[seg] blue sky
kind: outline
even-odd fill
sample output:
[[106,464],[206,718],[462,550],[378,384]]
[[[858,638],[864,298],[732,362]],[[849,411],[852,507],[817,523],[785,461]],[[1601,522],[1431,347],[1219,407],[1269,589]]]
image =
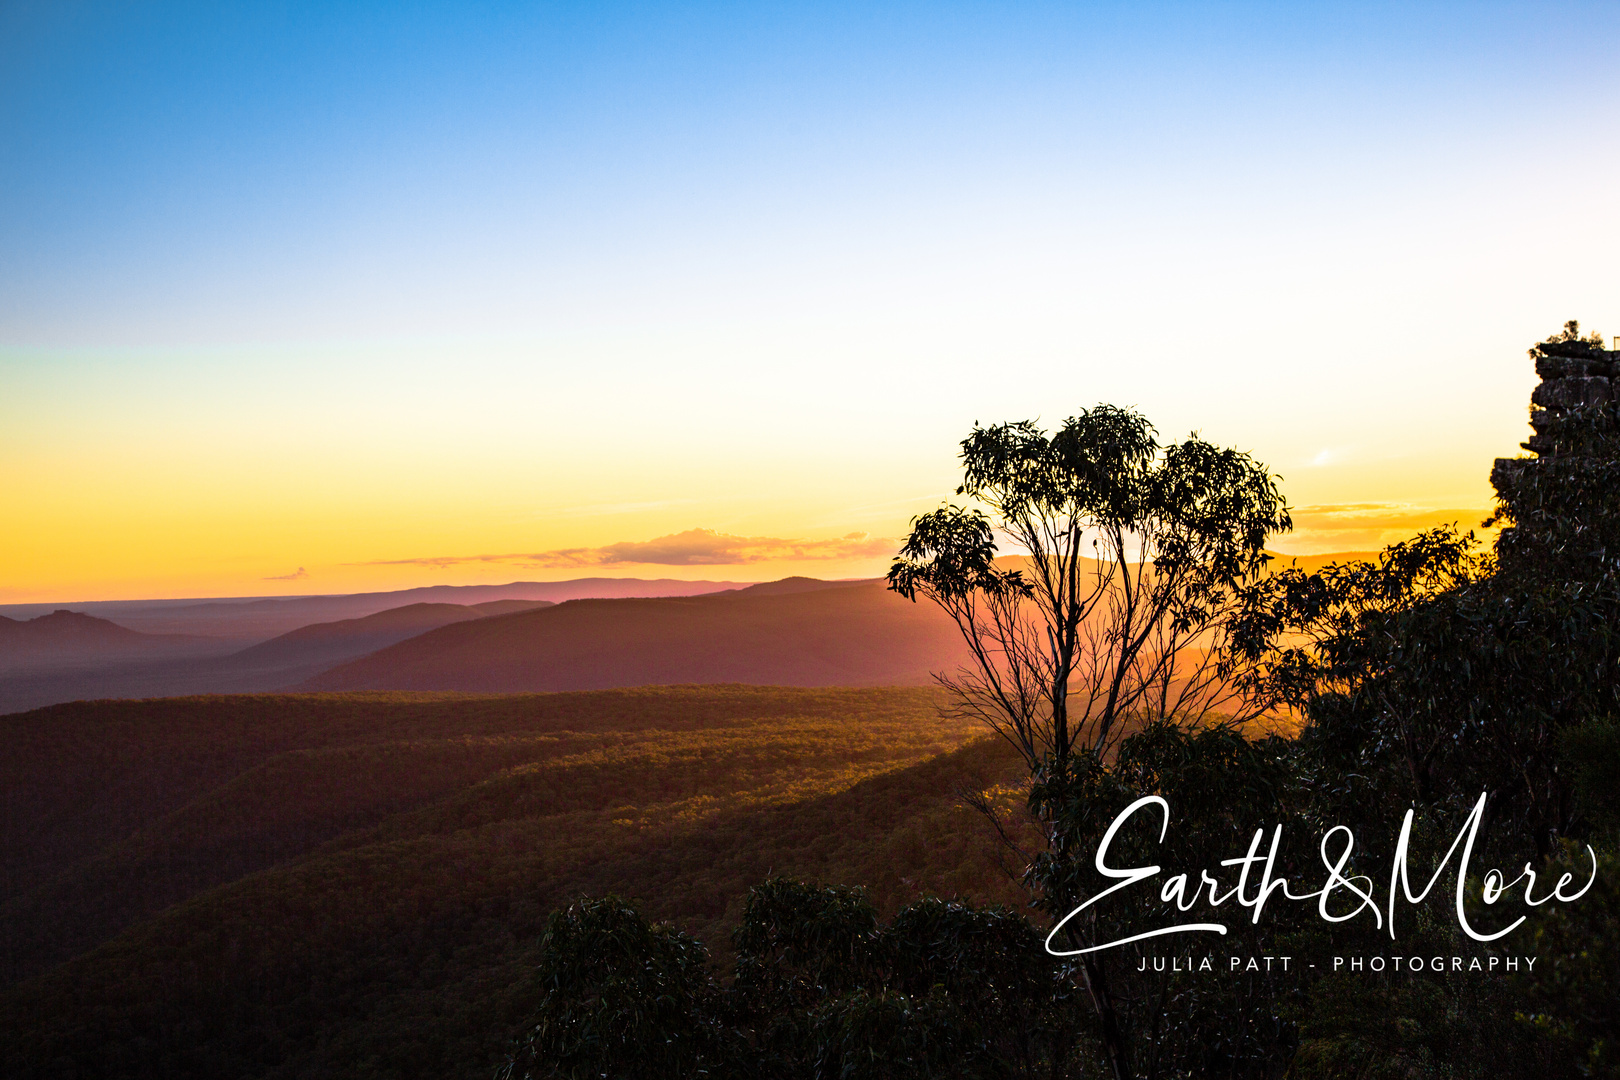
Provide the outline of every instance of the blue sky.
[[[950,487],[953,445],[973,421],[1061,415],[1103,399],[1142,407],[1168,435],[1194,428],[1262,455],[1298,505],[1392,504],[1402,513],[1484,505],[1490,457],[1514,452],[1532,379],[1522,349],[1570,317],[1619,333],[1620,8],[1612,4],[522,5],[10,4],[0,8],[0,456],[0,488],[26,524],[3,556],[6,594],[249,588],[278,567],[325,566],[331,588],[360,586],[367,561],[636,542],[700,527],[746,537],[892,536]],[[192,534],[217,519],[213,546]]]

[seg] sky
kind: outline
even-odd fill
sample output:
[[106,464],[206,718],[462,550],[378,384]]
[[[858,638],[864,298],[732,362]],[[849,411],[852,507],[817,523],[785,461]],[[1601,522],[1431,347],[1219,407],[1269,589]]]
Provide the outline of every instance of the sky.
[[319,593],[604,575],[744,580],[881,574],[912,517],[951,497],[957,444],[976,422],[1060,419],[1102,401],[1139,408],[1168,440],[1190,433],[1251,452],[1280,476],[1298,528],[1272,545],[1296,553],[1368,549],[1450,519],[1473,525],[1489,508],[1491,459],[1518,453],[1535,376],[1524,350],[1568,321],[1620,335],[1620,5],[1608,3],[527,4],[5,2],[0,18],[0,602]]

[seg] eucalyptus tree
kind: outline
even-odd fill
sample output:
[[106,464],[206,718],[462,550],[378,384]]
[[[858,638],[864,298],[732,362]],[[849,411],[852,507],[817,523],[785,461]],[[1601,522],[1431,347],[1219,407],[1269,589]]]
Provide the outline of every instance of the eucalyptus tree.
[[[1102,761],[1130,728],[1154,721],[1195,722],[1217,715],[1239,723],[1265,711],[1270,702],[1241,694],[1231,672],[1227,636],[1246,587],[1264,572],[1267,538],[1292,526],[1274,476],[1247,454],[1214,446],[1195,436],[1161,448],[1152,425],[1136,411],[1103,404],[1070,418],[1049,436],[1030,420],[975,428],[961,444],[963,479],[958,491],[984,507],[948,505],[917,518],[888,575],[889,587],[912,600],[922,593],[952,616],[974,660],[971,667],[939,675],[961,711],[984,721],[1017,747],[1032,770],[1066,762],[1079,753]],[[997,534],[1010,540],[1023,565],[1000,558]]]

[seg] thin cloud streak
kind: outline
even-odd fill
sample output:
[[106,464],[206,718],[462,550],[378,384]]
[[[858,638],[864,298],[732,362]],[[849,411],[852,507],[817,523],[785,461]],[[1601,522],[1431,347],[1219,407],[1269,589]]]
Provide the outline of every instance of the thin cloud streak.
[[625,541],[603,546],[557,549],[544,552],[425,557],[374,561],[350,565],[414,565],[440,569],[469,564],[501,564],[543,569],[567,569],[631,564],[681,566],[737,565],[765,562],[839,560],[891,555],[897,542],[856,531],[835,539],[815,540],[733,536],[708,529],[693,529],[645,541]]
[[1465,530],[1483,531],[1480,524],[1490,511],[1483,507],[1437,508],[1395,503],[1368,502],[1358,503],[1308,505],[1291,509],[1294,531],[1274,539],[1277,548],[1293,554],[1312,554],[1342,551],[1363,551],[1381,549],[1389,544],[1408,539],[1422,531],[1453,523]]

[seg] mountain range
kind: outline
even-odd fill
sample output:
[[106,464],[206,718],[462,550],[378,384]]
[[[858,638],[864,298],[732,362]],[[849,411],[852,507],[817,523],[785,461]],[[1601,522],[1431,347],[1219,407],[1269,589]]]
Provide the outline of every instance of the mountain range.
[[[126,625],[83,611],[58,610],[24,620],[0,616],[0,713],[71,700],[276,691],[423,690],[509,693],[728,682],[805,687],[923,685],[969,659],[953,624],[932,603],[910,603],[885,588],[884,580],[828,581],[799,577],[755,584],[600,578],[493,586],[446,586],[349,596],[134,603]],[[1308,571],[1361,553],[1279,559]],[[102,613],[121,610],[117,602],[84,606]]]
[[158,599],[0,605],[0,616],[27,620],[62,608],[92,615],[140,632],[232,637],[256,643],[313,623],[357,618],[416,603],[447,603],[467,606],[508,599],[560,602],[571,599],[696,595],[745,587],[750,583],[597,577],[553,582],[514,582],[502,585],[430,586],[384,592],[312,596]]
[[761,587],[699,597],[570,601],[553,607],[443,626],[322,673],[297,687],[306,690],[394,689],[499,692],[576,690],[659,684],[743,683],[790,686],[925,685],[936,671],[953,669],[968,658],[954,624],[930,603],[914,604],[885,589],[883,582],[833,583],[791,579]]

